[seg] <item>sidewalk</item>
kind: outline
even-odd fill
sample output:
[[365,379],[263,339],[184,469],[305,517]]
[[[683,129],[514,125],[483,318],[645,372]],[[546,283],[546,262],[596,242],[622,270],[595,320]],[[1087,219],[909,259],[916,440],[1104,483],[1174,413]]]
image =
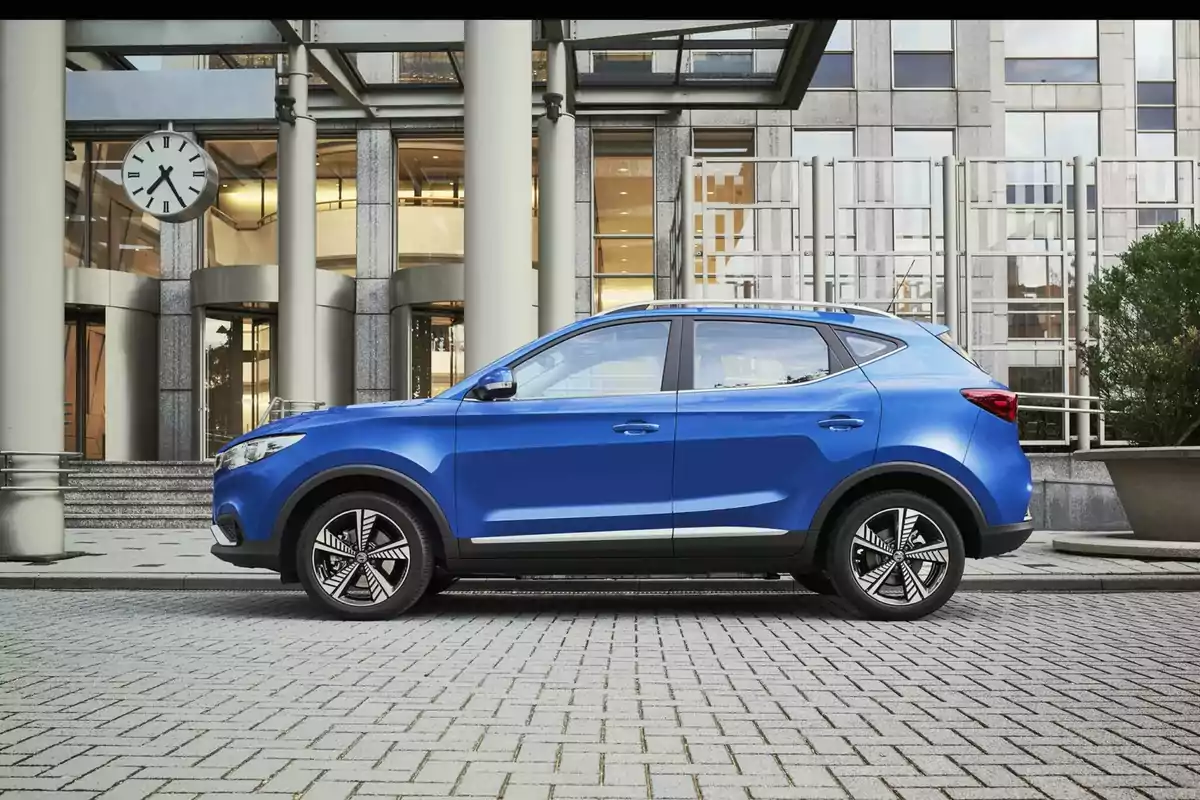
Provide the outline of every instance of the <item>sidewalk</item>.
[[[89,554],[49,564],[0,563],[0,588],[95,589],[185,589],[298,590],[296,586],[282,586],[277,575],[268,571],[240,569],[227,564],[208,554],[212,539],[206,530],[69,530],[66,549]],[[968,561],[961,589],[967,591],[1075,591],[1200,590],[1200,561],[1150,561],[1064,554],[1052,549],[1050,532],[1038,532],[1017,552],[996,558]],[[455,591],[779,591],[797,591],[794,582],[786,575],[775,581],[734,577],[692,578],[662,577],[514,579],[467,579],[456,584]]]

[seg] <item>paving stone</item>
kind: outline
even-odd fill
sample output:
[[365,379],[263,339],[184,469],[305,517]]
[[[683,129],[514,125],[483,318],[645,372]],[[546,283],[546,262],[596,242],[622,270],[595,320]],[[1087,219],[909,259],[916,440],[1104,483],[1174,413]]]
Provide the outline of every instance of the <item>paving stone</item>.
[[448,595],[428,601],[398,621],[356,624],[324,619],[297,593],[77,592],[0,591],[0,796],[132,800],[417,798],[763,800],[767,798],[846,798],[890,800],[1172,800],[1194,796],[1200,781],[1200,594],[960,594],[937,615],[915,624],[880,625],[851,618],[836,602],[815,596],[655,595],[632,597]]

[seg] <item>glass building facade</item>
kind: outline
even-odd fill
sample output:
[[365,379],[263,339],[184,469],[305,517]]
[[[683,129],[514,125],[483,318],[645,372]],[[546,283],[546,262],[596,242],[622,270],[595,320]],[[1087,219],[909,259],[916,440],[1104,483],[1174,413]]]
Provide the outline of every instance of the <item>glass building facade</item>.
[[[813,297],[813,205],[825,219],[827,298],[894,303],[901,314],[934,319],[944,310],[941,158],[956,158],[960,224],[975,227],[974,252],[963,250],[959,272],[973,276],[968,345],[1002,379],[1024,392],[1061,392],[1072,388],[1073,282],[1070,160],[1080,155],[1092,164],[1086,201],[1092,233],[1100,216],[1099,263],[1110,262],[1132,236],[1193,212],[1200,150],[1200,22],[1194,20],[1106,21],[840,20],[829,37],[799,109],[701,102],[694,107],[607,109],[602,101],[574,118],[573,275],[576,317],[689,290],[706,296]],[[280,220],[280,148],[271,123],[183,123],[219,165],[217,202],[194,223],[164,223],[132,207],[119,180],[125,150],[152,125],[67,121],[65,265],[68,271],[123,273],[105,294],[68,293],[64,326],[64,449],[95,459],[199,459],[258,423],[278,395]],[[312,71],[317,124],[315,208],[319,368],[316,400],[332,404],[431,396],[461,378],[466,368],[464,267],[470,170],[461,104],[357,118],[325,112],[339,98],[322,69]],[[790,25],[680,34],[681,48],[581,45],[571,49],[575,85],[596,97],[623,88],[730,84],[764,92],[790,58]],[[335,59],[360,94],[418,90],[435,99],[461,88],[470,52],[453,42],[444,50],[349,49]],[[243,52],[244,44],[191,55],[73,53],[67,37],[69,71],[286,71],[284,54]],[[532,106],[530,159],[531,271],[539,270],[541,197],[536,107]],[[156,419],[113,446],[108,415],[134,390]],[[680,170],[686,156],[691,169],[693,265],[684,269],[677,258]],[[118,323],[152,333],[151,350],[122,349],[119,365],[106,352],[106,330]],[[1026,440],[1057,442],[1061,415],[1042,414],[1022,420]],[[528,87],[535,104],[549,79],[547,51],[533,46]],[[1136,198],[1106,217],[1104,190],[1118,180],[1136,183]],[[812,158],[829,170],[822,197],[813,197]],[[968,191],[995,177],[986,203]],[[770,203],[787,208],[788,218],[760,213]]]

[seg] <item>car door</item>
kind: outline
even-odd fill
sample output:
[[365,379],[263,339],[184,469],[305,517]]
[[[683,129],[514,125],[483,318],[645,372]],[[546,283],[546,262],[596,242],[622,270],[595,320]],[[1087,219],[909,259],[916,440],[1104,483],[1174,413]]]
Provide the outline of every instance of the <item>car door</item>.
[[671,554],[672,494],[680,322],[665,316],[600,323],[556,339],[512,365],[517,394],[510,400],[487,402],[464,399],[457,414],[456,485],[460,554],[467,558],[667,555]]
[[753,318],[700,314],[689,317],[683,330],[674,477],[674,551],[677,556],[754,555],[783,554],[797,551],[804,543],[806,530],[821,500],[842,478],[872,463],[878,437],[881,401],[876,390],[826,326],[778,318]]

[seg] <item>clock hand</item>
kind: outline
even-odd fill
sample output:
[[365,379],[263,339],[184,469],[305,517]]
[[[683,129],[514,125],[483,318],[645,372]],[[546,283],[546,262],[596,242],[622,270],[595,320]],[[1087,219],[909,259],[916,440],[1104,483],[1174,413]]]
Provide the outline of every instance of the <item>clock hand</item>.
[[181,207],[186,205],[170,178],[168,173],[163,175],[163,176],[172,192],[177,199]]
[[156,188],[163,182],[166,177],[166,173],[160,166],[160,175],[147,189],[147,196],[152,196]]

